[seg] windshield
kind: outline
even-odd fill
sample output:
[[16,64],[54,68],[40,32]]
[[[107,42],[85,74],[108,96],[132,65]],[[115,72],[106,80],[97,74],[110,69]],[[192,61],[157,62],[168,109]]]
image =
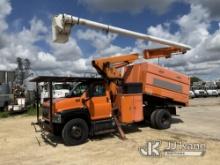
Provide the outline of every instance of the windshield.
[[54,84],[53,86],[53,90],[60,90],[65,89],[69,90],[70,89],[70,85],[68,84]]
[[78,84],[77,86],[71,90],[69,95],[67,96],[70,97],[78,97],[82,95],[87,89],[88,88],[88,84],[82,83]]

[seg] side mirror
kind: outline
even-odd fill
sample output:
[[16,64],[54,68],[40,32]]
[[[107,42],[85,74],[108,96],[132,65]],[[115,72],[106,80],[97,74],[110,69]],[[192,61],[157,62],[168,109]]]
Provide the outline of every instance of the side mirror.
[[91,98],[89,97],[85,98],[82,98],[82,103],[85,104],[86,102],[87,101]]

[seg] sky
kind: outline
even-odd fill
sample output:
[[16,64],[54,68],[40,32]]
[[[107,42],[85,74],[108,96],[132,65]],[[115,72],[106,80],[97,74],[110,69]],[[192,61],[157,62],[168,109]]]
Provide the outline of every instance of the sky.
[[[141,53],[144,49],[160,46],[150,42],[138,40],[131,38],[103,32],[80,26],[74,26],[69,41],[64,44],[52,43],[51,20],[54,15],[66,13],[75,16],[143,33],[190,45],[193,48],[184,55],[174,56],[169,59],[160,59],[159,64],[163,66],[191,76],[197,76],[205,80],[213,80],[220,79],[220,12],[219,8],[220,4],[220,0],[135,0],[61,0],[0,0],[0,70],[12,70],[17,67],[16,62],[16,57],[27,58],[31,61],[31,67],[35,75],[58,75],[73,76],[95,71],[91,65],[91,60],[95,58],[135,52]],[[150,61],[151,62],[158,62],[158,60]]]

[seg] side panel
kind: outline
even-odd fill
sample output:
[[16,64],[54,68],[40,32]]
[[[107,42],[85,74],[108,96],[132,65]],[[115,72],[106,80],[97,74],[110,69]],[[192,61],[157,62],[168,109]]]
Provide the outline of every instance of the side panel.
[[123,123],[129,123],[138,122],[143,120],[143,110],[142,103],[143,105],[142,98],[142,94],[121,94],[117,96],[117,104],[119,108],[120,115],[119,116],[119,120]]
[[134,107],[132,108],[134,108],[133,117],[135,122],[138,122],[143,120],[144,119],[143,112],[143,108],[142,103],[143,105],[143,99],[142,94],[140,94],[133,97],[133,103]]
[[92,97],[89,102],[89,109],[91,117],[92,120],[96,120],[101,119],[110,118],[112,114],[111,112],[112,112],[111,102],[110,102],[108,97],[106,96],[101,96],[97,97]]
[[132,123],[133,121],[133,112],[132,114],[133,108],[133,96],[131,95],[119,95],[118,98],[118,102],[119,106],[118,104],[120,114],[119,117],[120,115],[119,120],[123,123]]
[[130,66],[127,67],[126,70],[124,78],[125,78],[125,82],[139,82],[143,83],[143,93],[150,95],[167,99],[172,100],[181,104],[183,104],[187,105],[189,100],[189,91],[190,81],[189,77],[185,75],[154,64],[147,63],[143,63],[141,64],[137,64]]
[[181,102],[186,104],[188,103],[189,85],[188,85],[165,78],[149,73],[146,73],[144,88],[144,92],[150,95],[158,96],[161,97],[170,98],[178,102]]
[[66,110],[78,108],[82,108],[84,107],[82,103],[82,98],[80,97],[75,97],[71,98],[65,98],[55,99],[54,101],[55,105],[54,103],[54,108],[56,112],[62,112]]

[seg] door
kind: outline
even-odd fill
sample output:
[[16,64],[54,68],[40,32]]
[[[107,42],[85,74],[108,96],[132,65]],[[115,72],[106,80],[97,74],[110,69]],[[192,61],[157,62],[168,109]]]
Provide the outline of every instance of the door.
[[90,86],[89,93],[89,97],[90,97],[88,106],[89,108],[90,113],[92,121],[93,120],[95,120],[108,118],[112,116],[112,112],[111,101],[108,95],[104,84],[102,83],[98,83]]

